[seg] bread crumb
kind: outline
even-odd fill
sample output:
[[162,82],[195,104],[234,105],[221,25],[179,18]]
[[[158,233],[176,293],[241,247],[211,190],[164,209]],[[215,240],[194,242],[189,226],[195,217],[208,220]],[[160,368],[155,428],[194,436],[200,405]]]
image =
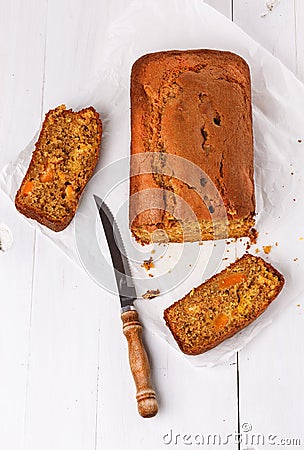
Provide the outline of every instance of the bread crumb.
[[250,245],[253,245],[257,243],[257,240],[259,235],[258,231],[254,228],[253,227],[250,231],[249,237],[250,241]]
[[261,251],[257,248],[255,250],[256,255],[257,254]]
[[149,273],[149,275],[148,273],[149,277],[154,277],[154,275]]
[[294,261],[298,261],[298,258],[297,257],[292,260]]
[[275,7],[280,3],[280,0],[269,0],[265,2],[266,10],[266,11],[262,13],[261,14],[261,18],[265,18],[268,14],[272,12]]
[[304,240],[304,238],[302,237],[299,238],[300,241]]
[[298,139],[298,143],[302,143],[302,139]]
[[142,267],[148,271],[153,268],[155,268],[154,261],[153,263],[153,259],[151,256],[148,260],[144,260],[142,265],[140,266]]
[[275,244],[276,248],[278,246],[278,242],[276,242]]
[[299,307],[302,305],[298,304],[295,306]]
[[151,254],[155,254],[155,250],[153,249],[151,252]]
[[160,295],[160,290],[158,289],[154,290],[147,290],[145,294],[142,295],[142,298],[147,299],[152,299]]
[[265,254],[269,254],[271,252],[272,246],[270,245],[266,245],[268,246],[263,246],[263,250]]

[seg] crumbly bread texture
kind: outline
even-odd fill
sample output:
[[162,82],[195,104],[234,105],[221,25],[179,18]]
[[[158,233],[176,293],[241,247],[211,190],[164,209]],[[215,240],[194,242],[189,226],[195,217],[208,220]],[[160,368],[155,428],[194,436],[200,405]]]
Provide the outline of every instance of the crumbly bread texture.
[[44,225],[55,231],[60,231],[67,227],[75,214],[82,191],[91,177],[98,161],[102,130],[102,123],[98,114],[92,106],[77,112],[66,109],[64,104],[50,111],[46,115],[29,167],[15,198],[16,208],[27,217],[34,219]]
[[167,240],[173,242],[192,241],[247,236],[254,223],[255,206],[253,172],[253,144],[250,73],[247,63],[238,55],[228,52],[209,50],[188,50],[159,52],[143,56],[133,64],[131,79],[131,139],[130,228],[136,240],[143,244]]
[[261,258],[246,254],[224,270],[193,290],[183,298],[166,309],[164,313],[164,318],[181,350],[185,353],[191,355],[200,354],[216,346],[245,327],[257,318],[279,294],[284,284],[284,277],[268,263]]

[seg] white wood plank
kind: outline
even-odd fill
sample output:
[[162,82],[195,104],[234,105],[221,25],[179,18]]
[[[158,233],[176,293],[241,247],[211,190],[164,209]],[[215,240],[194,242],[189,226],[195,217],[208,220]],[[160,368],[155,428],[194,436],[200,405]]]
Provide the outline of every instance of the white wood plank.
[[[98,407],[97,436],[97,449],[105,448],[121,450],[127,448],[152,450],[162,447],[170,442],[172,430],[172,445],[176,448],[183,448],[182,436],[189,433],[194,444],[194,435],[199,434],[203,435],[219,433],[224,440],[229,433],[237,431],[237,383],[235,358],[229,363],[221,367],[198,369],[194,368],[157,336],[145,329],[145,340],[149,350],[152,372],[152,377],[159,397],[160,409],[159,413],[154,419],[144,420],[137,413],[135,398],[135,391],[128,364],[126,343],[121,331],[121,324],[117,306],[107,311],[109,323],[101,323],[105,331],[101,333],[100,352],[100,383]],[[231,16],[230,1],[213,2],[213,6],[218,8],[221,12]],[[237,449],[237,444],[230,442],[225,448]]]
[[232,1],[234,0],[205,0],[205,4],[206,3],[213,7],[226,16],[231,19],[232,17]]
[[296,28],[296,50],[297,62],[296,73],[299,79],[304,83],[304,24],[304,4],[302,0],[295,0],[295,6]]
[[49,3],[48,16],[48,30],[45,84],[44,111],[46,111],[64,102],[71,107],[77,107],[87,106],[88,100],[94,105],[94,95],[99,72],[103,69],[102,59],[105,48],[103,44],[108,25],[112,18],[121,13],[128,3],[124,0],[106,1],[91,0],[86,3],[73,0],[53,0]]
[[[1,285],[0,308],[0,359],[1,363],[0,380],[0,413],[1,417],[0,436],[0,448],[23,449],[23,443],[28,363],[29,340],[31,313],[31,297],[33,277],[34,231],[17,212],[6,196],[1,192],[0,211],[0,222],[4,222],[11,228],[14,238],[13,247],[6,253],[0,253],[0,273]],[[2,8],[0,18],[0,53],[2,68],[0,72],[0,90],[1,94],[0,113],[0,167],[14,157],[25,146],[40,124],[43,81],[46,5],[45,1],[31,0],[27,2],[10,1]]]
[[46,18],[46,1],[31,0],[26,3],[12,0],[2,9],[0,17],[0,33],[1,39],[0,54],[2,69],[0,73],[0,90],[1,96],[0,119],[0,167],[15,157],[29,141],[33,136],[40,125],[43,82]]
[[[29,376],[29,389],[26,416],[25,449],[33,450],[41,448],[64,450],[71,448],[78,450],[95,448],[97,386],[100,319],[99,309],[102,305],[100,289],[77,267],[63,256],[50,242],[39,235],[38,240],[36,265],[39,269],[39,276],[35,280],[34,286],[30,369]],[[48,25],[44,95],[44,112],[64,102],[71,107],[86,105],[86,100],[96,66],[99,62],[101,48],[98,33],[104,33],[103,14],[107,17],[108,11],[107,2],[90,1],[90,6],[80,1],[49,1],[47,21]]]
[[276,56],[291,70],[295,73],[296,69],[296,59],[295,36],[294,30],[295,26],[294,2],[289,0],[282,0],[265,17],[261,16],[267,11],[266,0],[234,0],[234,9],[233,7],[234,22],[240,26],[254,39]]
[[[279,438],[284,438],[300,439],[303,447],[304,439],[303,423],[304,411],[303,373],[302,343],[304,338],[303,327],[304,308],[303,301],[299,300],[300,307],[295,301],[282,315],[275,318],[274,322],[250,343],[246,349],[240,353],[240,401],[241,423],[248,423],[252,425],[251,433],[256,435],[260,433],[265,437],[265,446],[260,448],[274,448],[274,442],[280,446]],[[269,435],[274,435],[278,437],[275,441],[271,442]],[[289,448],[301,448],[295,444]]]
[[0,447],[5,448],[11,445],[15,450],[21,450],[24,430],[24,421],[26,394],[27,371],[31,309],[31,297],[33,269],[33,232],[21,217],[17,217],[15,209],[7,197],[1,194],[0,221],[6,223],[10,228],[13,234],[14,240],[13,246],[5,253],[0,252],[0,275],[1,285],[0,308],[0,359],[1,363],[0,380],[0,413],[2,417],[0,431]]
[[103,315],[103,293],[74,263],[62,256],[49,240],[39,236],[37,247],[37,266],[39,273],[35,280],[31,332],[31,350],[29,372],[29,384],[26,417],[25,450],[37,450],[42,447],[46,450],[65,450],[69,448],[76,450],[95,449],[96,392],[99,343],[100,319]]
[[[39,277],[35,278],[33,301],[33,309],[31,333],[31,351],[24,445],[26,449],[34,450],[40,448],[64,450],[71,448],[76,449],[95,449],[96,431],[96,406],[98,389],[100,316],[99,309],[103,307],[101,291],[90,279],[68,260],[48,241],[39,235],[38,240],[36,265],[39,269]],[[87,105],[87,98],[90,94],[91,79],[95,76],[95,69],[99,67],[103,40],[98,37],[105,32],[105,22],[111,14],[110,2],[90,1],[90,8],[82,2],[68,1],[49,1],[44,98],[44,111],[61,103],[74,107]]]
[[[299,356],[301,354],[300,343],[304,337],[302,324],[303,312],[303,306],[297,307],[295,302],[266,329],[261,332],[239,355],[240,383],[240,423],[244,424],[242,428],[244,439],[248,438],[247,446],[251,448],[269,448],[288,444],[292,448],[299,448],[297,443],[285,439],[301,439],[302,446],[304,437],[303,433],[302,420],[304,414],[302,381],[303,377],[303,362]],[[266,12],[265,1],[254,2],[234,0],[234,15],[236,22],[284,63],[294,72],[302,73],[296,58],[295,35],[295,16],[294,3],[289,1],[282,1],[270,12],[265,17],[261,17],[261,13]],[[299,25],[299,15],[296,21]],[[298,30],[298,37],[302,31]],[[245,434],[246,429],[251,431]]]

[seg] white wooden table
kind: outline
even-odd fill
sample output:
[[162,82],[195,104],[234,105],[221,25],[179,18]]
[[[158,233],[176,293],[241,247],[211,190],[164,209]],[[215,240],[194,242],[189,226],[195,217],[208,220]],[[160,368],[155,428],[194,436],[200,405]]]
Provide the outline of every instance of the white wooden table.
[[[0,254],[0,448],[4,450],[105,450],[181,448],[193,447],[215,449],[299,448],[304,446],[304,400],[303,379],[304,303],[300,306],[293,304],[230,362],[221,367],[194,369],[157,336],[146,330],[145,336],[150,350],[154,382],[160,398],[160,411],[157,417],[147,420],[140,418],[136,412],[133,383],[126,358],[126,345],[122,333],[117,303],[90,280],[87,275],[23,220],[6,197],[0,193],[0,221],[10,227],[14,236],[14,246],[6,253]],[[0,51],[1,59],[0,82],[0,168],[15,156],[25,146],[39,126],[44,113],[72,96],[87,78],[94,78],[99,69],[99,53],[102,46],[103,24],[127,5],[127,1],[86,0],[2,0],[0,12]],[[264,0],[207,0],[210,4],[225,14],[274,54],[304,82],[304,0],[283,0],[264,17],[260,17],[267,9]],[[244,443],[238,444],[234,434],[242,430]],[[246,431],[252,431],[255,441],[246,443]],[[200,445],[209,435],[214,435],[207,446]]]

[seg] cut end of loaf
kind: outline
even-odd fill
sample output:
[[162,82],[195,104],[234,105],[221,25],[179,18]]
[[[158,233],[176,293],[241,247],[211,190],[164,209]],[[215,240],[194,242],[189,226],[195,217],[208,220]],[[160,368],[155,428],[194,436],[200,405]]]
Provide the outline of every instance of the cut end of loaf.
[[193,290],[182,299],[178,301],[165,310],[164,319],[180,348],[185,354],[192,355],[200,354],[216,346],[248,325],[264,312],[271,302],[277,297],[284,285],[284,277],[277,270],[261,258],[246,254],[224,270]]
[[231,238],[249,237],[255,222],[253,214],[242,219],[230,219],[226,221],[219,221],[203,220],[195,222],[185,221],[180,221],[172,218],[154,225],[146,224],[139,226],[131,226],[131,231],[137,242],[143,245],[154,243],[159,243],[172,242],[177,243],[203,241]]
[[75,214],[82,191],[92,175],[99,157],[99,150],[101,141],[102,125],[99,115],[93,107],[86,108],[78,112],[73,112],[62,105],[47,113],[27,172],[16,195],[15,202],[16,208],[24,215],[37,221],[55,231],[61,231],[69,224]]

